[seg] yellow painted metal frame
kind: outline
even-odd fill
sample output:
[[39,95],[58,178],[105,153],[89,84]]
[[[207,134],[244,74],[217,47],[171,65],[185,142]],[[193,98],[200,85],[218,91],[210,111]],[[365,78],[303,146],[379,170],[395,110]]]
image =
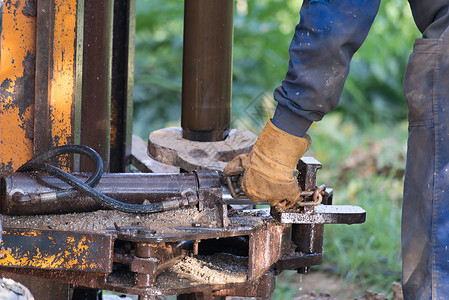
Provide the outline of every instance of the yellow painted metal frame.
[[[0,172],[13,171],[35,155],[52,147],[66,144],[79,143],[81,87],[83,16],[83,0],[52,0],[36,1],[12,0],[4,3],[2,18],[0,69]],[[71,164],[65,160],[62,166],[69,168]]]

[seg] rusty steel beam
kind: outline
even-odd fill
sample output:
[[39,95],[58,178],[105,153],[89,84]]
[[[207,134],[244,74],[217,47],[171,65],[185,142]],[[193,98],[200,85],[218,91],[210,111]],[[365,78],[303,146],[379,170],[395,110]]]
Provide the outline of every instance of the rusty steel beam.
[[111,138],[110,161],[110,172],[125,172],[130,161],[132,138],[133,102],[134,66],[135,33],[136,11],[136,0],[114,0],[113,42],[111,88]]
[[[84,4],[84,30],[83,53],[82,99],[81,116],[81,144],[89,146],[98,152],[102,158],[105,166],[105,171],[108,171],[110,158],[110,140],[111,92],[112,54],[113,14],[113,0],[86,0]],[[93,171],[93,165],[91,161],[82,157],[80,171]]]
[[224,140],[229,133],[230,121],[232,69],[233,19],[234,0],[185,0],[184,25],[183,73],[182,86],[182,107],[181,126],[183,130],[183,137],[190,140],[207,142]]
[[291,238],[291,227],[279,224],[277,225],[261,226],[250,234],[249,245],[248,277],[249,280],[255,280],[257,279],[273,268],[274,264],[285,254],[288,248],[288,244]]
[[[81,109],[82,44],[83,24],[83,0],[52,0],[50,1],[39,1],[37,5],[37,30],[36,51],[36,77],[34,123],[34,154],[38,155],[53,147],[70,144],[79,144],[79,140]],[[70,170],[74,164],[70,156],[64,156],[59,159],[59,167]]]
[[83,271],[83,272],[102,273],[106,274],[112,272],[113,239],[111,235],[88,233],[90,234],[63,231],[45,230],[4,228],[3,240],[2,242],[3,248],[1,252],[0,265],[4,267],[17,268],[30,268],[48,270]]
[[34,96],[35,64],[36,51],[35,47],[36,41],[36,1],[23,1],[13,0],[11,1],[3,1],[1,45],[0,80],[0,172],[11,171],[16,169],[33,156],[33,114]]

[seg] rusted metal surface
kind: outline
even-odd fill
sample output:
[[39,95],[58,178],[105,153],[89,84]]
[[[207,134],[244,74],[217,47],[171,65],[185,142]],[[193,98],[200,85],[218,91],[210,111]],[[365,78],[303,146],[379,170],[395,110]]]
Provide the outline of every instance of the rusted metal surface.
[[[84,30],[83,53],[82,99],[81,116],[81,144],[89,146],[98,152],[102,158],[105,166],[105,171],[108,171],[110,159],[111,99],[112,48],[113,20],[113,0],[91,0],[85,1],[84,8]],[[91,161],[82,157],[81,160],[81,171],[93,171],[93,166]]]
[[200,142],[187,140],[182,137],[182,129],[177,127],[166,128],[155,131],[150,134],[148,142],[148,154],[157,161],[171,165],[178,166],[182,169],[187,171],[200,170],[211,170],[222,171],[229,161],[239,154],[250,152],[257,138],[257,136],[250,132],[245,130],[240,130],[232,129],[224,141],[212,142]]
[[[200,297],[204,295],[204,294],[212,296],[233,296],[248,297],[269,298],[273,291],[275,286],[274,277],[274,272],[268,272],[256,280],[239,283],[215,284],[199,284],[196,282],[182,278],[170,277],[173,275],[168,272],[163,272],[157,279],[155,286],[143,288],[133,287],[130,286],[126,289],[124,280],[120,285],[118,277],[113,279],[116,281],[111,281],[106,284],[105,289],[113,290],[118,292],[129,293],[140,295],[184,295],[195,294]],[[128,285],[132,282],[128,280]]]
[[319,205],[314,207],[306,208],[302,211],[297,210],[285,211],[280,211],[272,207],[271,213],[274,218],[280,222],[286,224],[356,224],[363,223],[366,218],[366,211],[357,206],[347,205]]
[[307,254],[300,252],[295,252],[293,253],[289,253],[285,255],[276,262],[274,269],[279,273],[285,270],[296,270],[322,264],[323,258],[323,252]]
[[[115,268],[107,268],[100,273],[88,271],[84,272],[75,271],[71,269],[66,271],[31,267],[33,268],[7,268],[0,259],[0,270],[18,273],[27,273],[28,275],[55,279],[59,281],[96,289],[104,289],[139,295],[209,294],[217,296],[230,295],[249,297],[269,297],[274,289],[274,272],[280,272],[287,269],[296,269],[322,263],[322,251],[315,246],[307,250],[314,253],[302,253],[294,246],[291,233],[292,225],[275,223],[270,216],[268,209],[243,212],[236,212],[229,216],[230,224],[227,228],[191,227],[173,228],[165,233],[158,231],[147,234],[136,226],[136,231],[128,231],[123,227],[103,234],[113,239],[110,244],[114,244],[114,252],[103,253],[105,265],[110,266],[110,261],[114,262]],[[204,255],[205,251],[211,255],[215,253],[237,253],[248,257],[248,279],[244,282],[231,282],[219,284],[202,282],[195,279],[179,276],[169,268],[172,263],[185,256],[194,255]],[[244,244],[231,242],[228,238],[249,240],[246,250]],[[90,266],[91,261],[98,263],[98,256],[89,256],[84,265]],[[216,241],[218,246],[212,247],[210,243],[205,248],[200,245],[208,241]],[[92,240],[88,247],[96,248],[99,243]],[[6,236],[18,231],[13,229],[6,229]],[[33,230],[24,229],[33,240]],[[78,247],[68,247],[67,252],[75,251]],[[60,250],[53,249],[55,255],[62,255]],[[59,233],[69,235],[74,233],[58,231]],[[50,264],[50,268],[59,268]],[[66,221],[71,222],[69,216]],[[98,237],[104,235],[97,233]],[[194,242],[200,246],[195,247]],[[224,242],[226,247],[221,246]]]
[[134,66],[135,31],[136,11],[136,0],[114,0],[113,43],[112,51],[111,102],[111,130],[110,171],[115,173],[120,172],[125,172],[129,163],[129,157],[131,152],[132,136],[133,102]]
[[270,224],[267,226],[263,226],[259,228],[250,235],[248,271],[248,277],[250,281],[258,278],[264,274],[269,270],[273,268],[274,264],[288,251],[288,243],[291,238],[291,227],[282,225]]
[[147,153],[147,147],[148,149],[147,143],[143,141],[140,137],[133,135],[132,138],[131,163],[134,166],[141,172],[146,173],[179,173],[179,169],[171,165],[161,163],[151,158]]
[[[37,6],[37,27],[36,54],[36,91],[34,117],[34,154],[38,155],[53,147],[69,144],[79,144],[81,102],[82,48],[83,20],[83,0],[52,0],[50,1],[38,1]],[[73,164],[69,156],[60,157],[59,163],[62,168],[70,170]]]
[[[107,244],[115,244],[113,254],[110,246],[107,251],[94,255],[87,255],[82,266],[91,266],[80,273],[78,266],[74,265],[69,268],[61,268],[59,264],[49,264],[47,268],[34,265],[24,264],[17,268],[0,260],[0,270],[33,276],[48,278],[53,278],[57,281],[71,283],[77,286],[99,289],[106,289],[141,295],[161,295],[199,293],[212,293],[225,290],[228,295],[247,296],[262,296],[266,297],[273,291],[273,271],[261,275],[256,279],[240,283],[206,284],[190,279],[176,276],[169,268],[172,263],[194,251],[187,241],[196,241],[201,244],[202,240],[213,240],[235,236],[250,236],[253,232],[255,247],[245,255],[253,256],[268,257],[272,256],[270,247],[260,247],[259,243],[266,244],[268,237],[274,232],[268,228],[274,224],[268,220],[270,215],[266,212],[258,215],[248,215],[248,218],[237,217],[230,223],[234,223],[229,230],[223,229],[218,232],[200,229],[193,232],[189,230],[183,231],[171,230],[176,235],[154,235],[151,240],[145,241],[145,235],[136,235],[128,240],[127,235],[114,232],[103,234],[79,233],[75,234],[84,237],[92,235],[99,237],[104,235],[112,241]],[[74,233],[72,232],[5,229],[6,238],[4,247],[7,253],[12,246],[8,239],[16,238],[15,232],[25,233],[28,239],[33,239],[28,243],[18,241],[18,245],[28,244],[32,248],[25,251],[33,251],[33,244],[39,248],[42,257],[51,250],[55,256],[71,253],[70,258],[79,256],[78,247],[50,246],[50,250],[46,250],[37,243],[41,239],[39,233],[45,232],[55,239],[58,244],[63,244],[64,238]],[[111,267],[101,269],[101,273],[95,272],[97,268],[92,268],[92,263],[110,266],[111,259],[116,264],[129,266],[127,269]],[[91,239],[84,252],[98,248],[99,242]],[[234,245],[228,242],[227,252]],[[259,218],[265,218],[268,223],[261,222]],[[33,264],[39,263],[39,259],[33,259]],[[56,233],[65,234],[57,239]],[[219,248],[213,248],[217,251],[224,250]],[[75,238],[75,245],[80,242]],[[238,243],[233,247],[240,247]],[[223,292],[217,292],[222,296]]]
[[35,66],[36,24],[35,1],[12,0],[10,1],[3,1],[1,45],[0,78],[0,172],[11,171],[16,169],[33,156],[33,111],[35,82]]
[[322,168],[321,163],[312,157],[302,157],[299,161],[297,167],[299,173],[300,181],[299,179],[301,189],[304,191],[311,191],[315,189],[316,185],[316,179],[317,171]]
[[208,214],[214,215],[213,218],[219,221],[219,226],[224,227],[229,227],[229,222],[227,205],[222,199],[222,187],[218,188],[201,188],[198,190],[199,200],[199,210],[202,211],[204,210],[208,212]]
[[[125,203],[137,204],[161,202],[169,203],[179,201],[181,206],[188,200],[187,206],[200,201],[201,210],[208,208],[211,214],[217,209],[217,220],[227,218],[227,214],[223,212],[222,191],[218,174],[214,172],[199,172],[195,173],[159,174],[108,173],[103,176],[96,187],[101,193]],[[55,200],[51,198],[55,191],[70,188],[66,184],[53,177],[14,173],[2,175],[0,179],[1,201],[1,212],[10,215],[64,213],[73,212],[85,212],[104,208],[99,202],[92,198],[78,195],[63,199]],[[88,175],[78,175],[84,182]]]
[[65,232],[46,230],[22,229],[12,229],[4,228],[0,261],[0,265],[6,267],[34,268],[36,269],[77,271],[107,273],[112,272],[112,236],[108,235],[87,234],[71,232]]
[[188,251],[174,245],[163,242],[161,243],[136,243],[135,257],[132,258],[129,264],[131,271],[136,273],[136,286],[145,287],[153,285],[156,281],[156,277],[162,272],[175,263],[175,261],[180,259],[188,255]]
[[224,140],[228,135],[230,125],[232,58],[233,24],[233,0],[185,0],[184,21],[183,74],[182,93],[182,107],[181,126],[183,130],[183,137],[189,140],[207,142]]
[[235,284],[233,288],[218,290],[213,293],[216,296],[222,296],[231,295],[243,297],[255,297],[264,299],[270,297],[274,291],[275,287],[275,279],[274,272],[271,271],[266,273],[258,279],[253,281],[249,284],[241,285],[243,284]]

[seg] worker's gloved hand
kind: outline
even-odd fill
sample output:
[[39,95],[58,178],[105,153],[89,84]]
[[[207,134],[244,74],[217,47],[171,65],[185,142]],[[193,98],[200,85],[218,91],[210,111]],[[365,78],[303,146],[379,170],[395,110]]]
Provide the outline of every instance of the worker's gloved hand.
[[292,135],[279,129],[269,120],[267,124],[258,138],[250,154],[243,154],[236,157],[225,167],[224,172],[227,176],[242,174],[243,172],[242,187],[245,194],[253,201],[258,202],[266,199],[270,205],[274,206],[281,202],[283,208],[291,207],[299,197],[301,192],[297,180],[297,174],[296,167],[299,160],[303,155],[311,146],[311,138],[307,135],[303,138]]

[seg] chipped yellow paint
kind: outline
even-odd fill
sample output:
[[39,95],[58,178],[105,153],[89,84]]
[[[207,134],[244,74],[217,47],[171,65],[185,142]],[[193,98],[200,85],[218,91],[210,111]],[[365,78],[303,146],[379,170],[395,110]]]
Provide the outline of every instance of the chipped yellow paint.
[[13,171],[33,156],[33,137],[32,106],[34,99],[34,65],[35,53],[36,21],[35,17],[24,14],[25,0],[12,0],[4,2],[2,20],[0,71],[0,154],[0,171]]
[[2,231],[3,235],[7,235],[5,234],[12,235],[22,236],[31,237],[35,237],[41,235],[41,232],[39,231],[34,230],[24,231],[4,231],[6,230]]
[[57,244],[53,237],[49,236],[48,238],[53,244]]
[[58,253],[43,253],[40,248],[36,248],[34,254],[28,252],[26,253],[19,253],[18,249],[4,248],[0,249],[0,266],[29,268],[51,269],[60,270],[86,270],[98,268],[101,268],[101,265],[94,262],[89,262],[85,259],[88,257],[90,240],[86,237],[76,242],[73,236],[69,236],[66,240],[66,250]]

